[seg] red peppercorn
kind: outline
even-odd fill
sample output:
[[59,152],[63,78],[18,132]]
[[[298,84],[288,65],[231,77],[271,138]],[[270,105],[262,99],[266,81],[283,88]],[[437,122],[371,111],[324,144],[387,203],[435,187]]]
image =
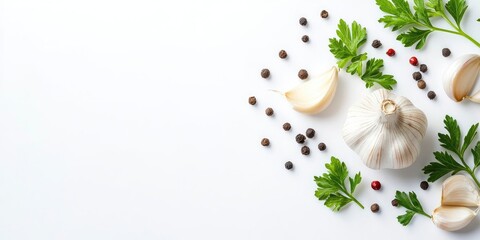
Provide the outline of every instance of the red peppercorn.
[[372,189],[377,190],[379,190],[381,187],[381,183],[378,181],[372,181],[371,185]]
[[409,63],[414,66],[417,66],[418,64],[418,59],[416,57],[412,57],[409,59]]
[[389,56],[390,56],[390,57],[395,55],[395,50],[391,48],[387,50],[386,54]]

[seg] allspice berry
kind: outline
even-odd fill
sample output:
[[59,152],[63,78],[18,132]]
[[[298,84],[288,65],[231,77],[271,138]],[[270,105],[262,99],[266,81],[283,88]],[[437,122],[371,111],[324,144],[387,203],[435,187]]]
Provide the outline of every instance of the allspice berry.
[[391,205],[395,207],[397,207],[399,204],[397,199],[393,199],[391,202]]
[[301,149],[301,153],[304,155],[309,155],[310,153],[310,148],[307,146],[303,146]]
[[285,168],[288,170],[291,170],[293,167],[293,163],[291,161],[287,161],[285,164]]
[[413,79],[417,81],[421,79],[422,79],[422,74],[419,72],[414,72],[412,75]]
[[427,94],[427,97],[432,100],[435,99],[436,95],[437,94],[433,91],[429,91]]
[[328,18],[329,14],[326,10],[322,10],[320,15],[321,15],[322,18]]
[[266,79],[269,78],[270,74],[270,73],[269,69],[265,69],[267,68],[261,70],[261,77]]
[[299,69],[298,76],[301,80],[304,80],[308,78],[308,73],[305,69],[301,69],[300,71]]
[[382,44],[379,40],[378,40],[374,40],[372,43],[372,47],[374,48],[378,48],[383,45]]
[[272,116],[274,114],[274,110],[273,109],[269,107],[270,108],[266,108],[265,113],[267,116]]
[[280,50],[279,55],[280,58],[283,59],[284,59],[288,56],[286,51],[284,50]]
[[380,208],[378,204],[377,203],[373,203],[375,204],[372,204],[370,208],[372,212],[376,213],[377,212],[378,212]]
[[305,17],[301,17],[299,20],[299,24],[303,26],[307,25],[307,21],[308,22],[306,18]]
[[264,146],[269,146],[270,144],[270,142],[268,138],[263,138],[261,141],[261,145]]
[[254,96],[250,96],[252,97],[249,97],[248,101],[250,105],[255,105],[257,101],[256,102],[256,97]]
[[326,144],[322,142],[323,143],[319,143],[318,145],[318,149],[321,151],[327,150],[326,149]]
[[306,136],[309,138],[313,138],[315,135],[315,130],[311,128],[308,128],[306,131]]
[[297,134],[295,139],[297,143],[302,144],[305,142],[306,138],[303,134]]
[[442,55],[445,57],[447,57],[451,55],[451,52],[449,48],[443,48],[442,51]]
[[287,122],[283,124],[283,128],[285,131],[289,131],[291,128],[291,124]]
[[426,87],[426,82],[423,80],[418,80],[417,83],[418,88],[421,89],[425,89]]
[[303,35],[305,36],[301,36],[303,37],[301,38],[303,42],[306,42],[304,43],[309,42],[309,36],[307,35]]
[[420,71],[424,73],[427,72],[428,68],[426,64],[421,64],[420,67]]

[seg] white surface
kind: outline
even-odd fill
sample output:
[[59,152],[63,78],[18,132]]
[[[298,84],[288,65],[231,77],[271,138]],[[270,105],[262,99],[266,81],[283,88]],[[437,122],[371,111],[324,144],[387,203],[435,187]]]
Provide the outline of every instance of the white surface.
[[[376,21],[382,15],[373,1],[231,1],[85,0],[79,1],[43,0],[3,0],[1,5],[0,156],[0,239],[331,239],[477,239],[480,232],[479,217],[464,232],[448,233],[436,228],[428,219],[419,216],[406,228],[397,223],[396,216],[405,211],[389,206],[395,190],[416,191],[427,210],[432,211],[439,203],[440,183],[433,183],[428,191],[419,189],[419,182],[426,178],[420,169],[433,159],[432,151],[439,149],[435,134],[441,130],[444,114],[450,114],[459,120],[464,130],[479,119],[480,106],[468,103],[457,104],[446,98],[440,83],[441,72],[455,57],[480,50],[462,38],[439,33],[432,34],[425,49],[419,52],[401,46],[393,34]],[[323,72],[335,62],[327,47],[328,38],[333,36],[339,18],[356,20],[368,28],[368,43],[364,48],[370,55],[386,59],[385,72],[394,74],[399,82],[394,92],[406,96],[427,113],[429,127],[418,162],[408,169],[375,171],[366,169],[343,142],[340,132],[348,107],[368,92],[357,78],[341,73],[341,82],[334,102],[328,110],[316,116],[307,116],[294,112],[283,99],[267,90],[272,89],[284,90],[299,83],[296,74],[300,68],[306,68],[313,75]],[[356,195],[367,209],[351,205],[339,213],[333,213],[313,196],[315,188],[312,176],[322,174],[324,164],[332,154],[345,161],[352,172],[361,171],[364,179]],[[410,76],[415,69],[407,63],[410,55],[415,55],[430,68],[425,77],[429,90],[437,91],[438,99],[432,102],[426,98],[427,91],[419,90]],[[465,30],[480,40],[479,24],[480,2],[469,0],[470,8],[464,20]],[[303,157],[294,139],[295,133],[304,132],[307,127],[316,128],[317,136],[308,142],[313,154]],[[266,82],[258,76],[263,67],[271,68],[272,78]],[[377,193],[368,185],[375,179],[382,181],[383,189]],[[260,138],[267,136],[273,144],[268,150],[260,146]],[[373,215],[367,208],[374,202],[380,203],[381,212]],[[440,57],[442,47],[450,47],[453,53],[451,58]],[[384,46],[376,51],[368,45],[377,37]],[[319,152],[315,146],[320,140],[327,143],[329,151]],[[262,113],[267,106],[275,108],[275,117],[269,118]],[[389,59],[384,53],[389,46],[395,48],[398,55]],[[280,60],[277,56],[279,49],[287,49],[289,60]],[[246,101],[251,94],[257,96],[259,105],[252,107]],[[282,165],[289,160],[295,163],[295,171],[286,171]],[[292,122],[292,131],[287,133],[280,128],[284,121]],[[322,20],[318,15],[323,8],[330,12],[329,20]],[[299,26],[298,19],[302,16],[308,17],[308,27]],[[302,34],[308,34],[312,42],[305,44],[300,41]]]

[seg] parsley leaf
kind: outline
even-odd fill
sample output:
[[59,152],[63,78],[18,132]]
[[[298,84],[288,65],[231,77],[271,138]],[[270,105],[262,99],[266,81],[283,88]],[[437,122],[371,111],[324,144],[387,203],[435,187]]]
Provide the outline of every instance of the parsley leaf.
[[480,165],[480,140],[471,150],[473,158],[474,166],[470,167],[465,160],[465,153],[467,149],[471,144],[476,136],[479,123],[472,125],[464,138],[462,144],[462,136],[460,128],[456,120],[447,115],[444,120],[445,128],[448,132],[447,134],[441,133],[438,134],[440,146],[453,153],[457,156],[460,161],[458,161],[448,152],[435,152],[433,153],[437,161],[430,163],[422,169],[425,174],[429,175],[428,181],[433,182],[446,175],[451,173],[453,175],[459,172],[463,171],[469,174],[478,186],[480,187],[480,183],[475,175],[475,171]]
[[[341,210],[344,206],[353,201],[363,209],[363,205],[356,199],[354,198],[353,194],[356,188],[361,181],[361,176],[360,172],[358,173],[352,178],[348,176],[348,170],[344,162],[342,162],[338,159],[332,156],[330,163],[325,164],[326,170],[327,168],[327,173],[325,173],[321,176],[315,176],[314,180],[317,185],[317,189],[315,192],[315,196],[320,200],[325,201],[324,205],[335,211]],[[348,178],[350,185],[349,191],[348,191],[344,181]]]
[[371,87],[376,83],[380,85],[384,88],[389,90],[393,90],[392,85],[396,84],[396,80],[394,79],[392,75],[385,75],[379,70],[384,67],[383,66],[383,60],[381,59],[376,59],[374,58],[367,61],[365,73],[361,76],[361,79],[366,82],[366,86],[367,88]]
[[[330,52],[334,55],[337,60],[337,65],[341,68],[346,68],[346,72],[358,75],[364,81],[367,88],[371,87],[376,83],[385,88],[391,90],[393,89],[392,85],[396,84],[396,81],[392,75],[385,75],[380,71],[383,67],[383,60],[379,59],[368,59],[367,53],[358,53],[361,46],[364,45],[367,39],[367,34],[366,29],[356,22],[355,21],[349,26],[342,18],[339,22],[336,32],[338,38],[329,38],[330,45],[329,43]],[[366,65],[363,63],[367,61]],[[364,70],[364,65],[365,67],[365,73]]]
[[[444,32],[462,36],[472,42],[478,47],[480,47],[480,43],[464,32],[460,24],[465,14],[468,7],[465,0],[450,0],[444,5],[443,0],[430,0],[427,2],[424,0],[414,0],[413,12],[407,0],[375,0],[378,7],[386,14],[377,21],[384,23],[385,28],[391,27],[393,31],[404,29],[407,30],[396,38],[403,43],[406,47],[416,44],[416,49],[420,49],[424,47],[429,34],[435,31]],[[435,26],[431,23],[434,18],[442,18],[451,28],[443,28]]]
[[461,24],[460,23],[468,7],[465,0],[450,0],[445,6],[445,8],[450,14],[455,21],[457,25],[457,26]]
[[396,191],[395,199],[397,200],[399,205],[407,209],[406,213],[397,217],[398,222],[405,226],[409,224],[414,216],[416,214],[420,214],[425,216],[429,218],[431,218],[431,216],[426,213],[425,212],[415,193],[413,192],[409,192],[408,194],[404,192]]

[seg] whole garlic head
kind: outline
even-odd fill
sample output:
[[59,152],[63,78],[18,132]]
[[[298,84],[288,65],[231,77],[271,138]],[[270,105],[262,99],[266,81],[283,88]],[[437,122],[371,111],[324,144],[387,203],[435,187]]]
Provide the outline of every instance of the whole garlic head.
[[413,105],[407,98],[401,96],[397,96],[384,89],[379,89],[366,96],[359,102],[350,108],[347,115],[347,119],[343,128],[343,137],[347,145],[358,154],[367,167],[374,169],[390,168],[395,169],[405,168],[414,163],[420,151],[420,144],[426,132],[427,124],[427,119],[424,113]]

